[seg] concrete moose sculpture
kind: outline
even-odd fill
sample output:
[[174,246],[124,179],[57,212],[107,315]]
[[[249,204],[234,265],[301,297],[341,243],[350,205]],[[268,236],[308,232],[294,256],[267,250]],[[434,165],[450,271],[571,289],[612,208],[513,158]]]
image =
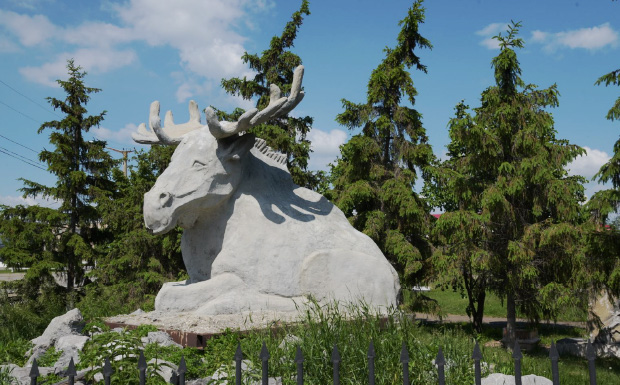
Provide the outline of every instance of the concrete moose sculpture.
[[400,288],[396,272],[371,239],[353,228],[340,210],[320,194],[294,184],[288,171],[285,156],[269,148],[263,140],[245,132],[252,127],[288,113],[302,100],[301,83],[304,69],[301,65],[295,70],[292,88],[289,97],[281,97],[278,86],[271,85],[269,105],[261,111],[254,109],[246,112],[235,122],[220,122],[211,108],[206,109],[207,125],[201,125],[197,104],[190,101],[190,121],[184,124],[174,125],[171,112],[167,113],[163,128],[160,123],[158,101],[151,104],[149,130],[142,124],[132,138],[138,143],[178,144],[168,168],[161,174],[153,188],[144,196],[144,215],[146,226],[156,233],[165,233],[177,225],[183,227],[182,250],[184,262],[190,277],[189,281],[166,283],[156,297],[156,310],[186,312],[202,315],[230,314],[245,311],[292,311],[311,296],[320,301],[336,300],[342,303],[361,300],[375,307],[395,306]]

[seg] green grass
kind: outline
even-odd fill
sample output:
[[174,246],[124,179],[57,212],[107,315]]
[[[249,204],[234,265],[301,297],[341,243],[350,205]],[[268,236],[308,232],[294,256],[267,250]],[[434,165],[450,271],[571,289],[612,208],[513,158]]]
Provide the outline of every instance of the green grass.
[[[402,384],[402,367],[399,360],[402,343],[406,343],[410,357],[409,367],[413,384],[428,384],[437,383],[437,371],[432,362],[441,346],[449,366],[446,372],[447,384],[474,384],[473,363],[470,359],[476,338],[480,341],[484,361],[493,366],[493,371],[514,375],[514,362],[510,353],[501,348],[484,347],[484,342],[497,339],[497,330],[490,328],[487,334],[475,335],[468,325],[445,324],[425,325],[415,323],[395,312],[385,320],[363,307],[352,309],[356,319],[348,320],[336,307],[318,308],[311,309],[304,323],[287,327],[276,332],[263,331],[242,335],[231,332],[220,338],[210,340],[205,350],[205,360],[211,363],[211,369],[223,364],[233,373],[231,359],[235,352],[237,341],[240,341],[246,359],[251,360],[257,374],[261,364],[259,356],[263,340],[271,353],[270,366],[271,376],[282,377],[285,384],[295,384],[295,366],[294,362],[296,343],[280,347],[285,335],[294,335],[300,338],[298,342],[304,354],[304,375],[307,383],[331,383],[332,367],[330,359],[333,345],[337,345],[342,358],[341,367],[341,384],[352,384],[367,383],[368,369],[367,358],[368,344],[372,339],[376,353],[375,364],[378,384]],[[589,378],[586,359],[562,357],[560,361],[561,383],[567,385],[586,384]],[[550,363],[547,352],[543,347],[531,353],[526,353],[523,362],[523,374],[536,374],[550,378]],[[620,359],[597,360],[597,374],[599,383],[604,384],[620,383]],[[573,336],[581,331],[572,329],[562,330],[543,328],[544,339],[555,340],[564,335]]]
[[[436,300],[439,306],[441,314],[467,315],[465,310],[468,304],[467,297],[463,298],[460,293],[449,290],[436,290],[422,293],[432,299]],[[488,292],[485,300],[484,315],[490,317],[495,317],[506,318],[506,305],[494,294]],[[574,309],[568,309],[557,316],[559,321],[568,321],[585,322],[587,315],[586,310]],[[521,314],[517,311],[517,317],[526,318]]]
[[[412,383],[418,385],[437,384],[437,370],[432,361],[441,347],[447,362],[446,383],[453,385],[474,384],[473,362],[470,358],[476,338],[480,343],[485,369],[482,376],[495,372],[514,374],[514,362],[510,353],[501,348],[485,347],[484,343],[498,338],[499,329],[488,327],[479,336],[473,332],[469,324],[422,324],[414,322],[407,314],[394,311],[388,317],[380,316],[363,306],[347,309],[354,317],[347,316],[334,305],[321,307],[316,304],[306,311],[303,323],[245,333],[229,330],[222,335],[208,340],[204,350],[149,345],[144,351],[148,362],[153,357],[177,364],[184,355],[188,368],[187,379],[207,377],[222,367],[234,378],[234,357],[237,344],[241,344],[245,359],[250,362],[248,370],[244,372],[244,383],[260,379],[261,367],[260,352],[264,341],[270,353],[269,366],[270,377],[280,377],[286,385],[296,384],[296,366],[294,361],[297,345],[301,347],[304,357],[304,379],[307,384],[331,384],[333,369],[331,361],[332,347],[337,344],[341,357],[340,370],[341,383],[349,385],[368,382],[368,344],[373,340],[375,353],[376,384],[402,384],[402,366],[400,362],[402,343],[406,344],[410,358],[409,367]],[[107,332],[96,336],[84,347],[79,368],[99,367],[105,357],[120,358],[112,361],[116,369],[114,383],[137,384],[137,357],[135,353],[141,346],[140,337],[153,329],[152,325],[121,333]],[[560,360],[560,378],[562,385],[574,385],[587,383],[589,377],[586,359],[562,356]],[[522,373],[550,377],[550,363],[547,350],[542,348],[526,354],[522,362]],[[599,384],[620,384],[620,359],[596,359],[597,377]],[[574,336],[580,332],[569,328],[562,329],[543,327],[540,332],[544,339],[555,340],[562,336]],[[160,377],[150,376],[147,384],[164,384]],[[93,331],[101,324],[87,327],[86,331]],[[282,340],[291,340],[291,336],[298,337],[292,342],[283,344]],[[234,383],[232,377],[221,383]],[[110,352],[110,346],[116,346],[115,352]],[[15,350],[22,350],[23,346],[15,346]]]

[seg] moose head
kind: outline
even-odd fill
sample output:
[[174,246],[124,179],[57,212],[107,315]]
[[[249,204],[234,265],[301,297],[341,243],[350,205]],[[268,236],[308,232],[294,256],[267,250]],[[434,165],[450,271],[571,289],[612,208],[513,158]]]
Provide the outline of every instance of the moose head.
[[192,226],[200,213],[217,206],[233,194],[242,179],[244,160],[249,152],[255,145],[255,135],[243,134],[249,129],[270,119],[286,115],[303,99],[304,93],[301,89],[304,67],[300,66],[295,69],[292,87],[288,97],[281,97],[281,91],[277,86],[272,84],[270,90],[270,101],[267,107],[260,111],[256,108],[243,113],[236,122],[218,121],[215,111],[210,107],[205,110],[207,125],[202,125],[197,104],[191,100],[189,105],[190,119],[186,124],[175,125],[170,110],[166,115],[163,128],[161,125],[159,101],[151,103],[149,123],[151,130],[147,130],[144,123],[139,126],[137,132],[132,135],[135,142],[147,144],[178,144],[167,169],[160,175],[152,189],[144,196],[144,214],[146,226],[156,234],[165,233],[177,225],[187,228]]

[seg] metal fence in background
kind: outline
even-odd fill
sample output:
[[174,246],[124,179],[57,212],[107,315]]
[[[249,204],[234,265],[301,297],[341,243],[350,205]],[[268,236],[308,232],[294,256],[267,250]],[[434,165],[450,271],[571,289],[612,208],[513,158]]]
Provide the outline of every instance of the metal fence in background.
[[[597,385],[595,363],[596,355],[592,344],[588,342],[586,350],[586,358],[588,362],[589,378],[589,385]],[[555,343],[552,342],[549,356],[551,363],[552,381],[553,385],[560,385],[558,365],[559,355]],[[269,361],[270,355],[264,342],[260,354],[262,378],[261,385],[268,385],[269,373]],[[514,360],[515,378],[515,385],[522,385],[521,362],[523,357],[518,343],[516,341],[512,356]],[[481,385],[481,367],[482,353],[476,341],[472,356],[475,374],[475,385]],[[368,381],[369,385],[375,385],[375,351],[373,342],[371,340],[367,354],[368,362]],[[331,361],[333,365],[333,385],[340,385],[340,365],[342,361],[338,348],[334,346],[331,357]],[[184,357],[182,357],[178,367],[173,373],[170,384],[181,385],[186,385],[185,376],[187,369]],[[403,342],[400,358],[402,366],[402,377],[404,385],[409,385],[409,356],[406,344]],[[437,384],[445,385],[445,361],[441,346],[435,359],[435,364],[437,368]],[[243,353],[239,344],[234,356],[235,364],[235,385],[241,385],[243,377],[242,368]],[[300,385],[304,385],[304,357],[299,345],[294,360],[297,368],[296,383]],[[66,379],[54,385],[66,384],[74,385],[77,374],[72,358],[65,374]],[[141,350],[138,363],[140,385],[145,385],[146,379],[147,363]],[[105,385],[111,385],[111,377],[114,372],[110,363],[109,359],[105,359],[102,372]],[[30,375],[32,385],[36,385],[40,375],[36,360],[34,360]]]

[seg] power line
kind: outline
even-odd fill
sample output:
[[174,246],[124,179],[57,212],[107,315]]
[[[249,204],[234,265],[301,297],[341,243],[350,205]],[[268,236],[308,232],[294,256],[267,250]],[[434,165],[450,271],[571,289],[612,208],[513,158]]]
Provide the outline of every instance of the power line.
[[1,104],[14,111],[31,120],[37,123],[38,124],[40,124],[39,121],[38,121],[22,112],[16,109],[1,101],[0,100],[0,104]]
[[12,154],[21,158],[27,161],[35,163],[41,163],[40,161],[31,159],[14,152],[3,147],[0,147],[0,149],[1,149]]
[[18,94],[20,95],[47,112],[52,114],[58,117],[62,117],[61,116],[52,111],[51,111],[35,101],[30,98],[17,90],[6,83],[4,81],[0,80],[0,84],[1,83]]
[[44,171],[47,171],[47,169],[46,169],[28,161],[24,160],[5,151],[1,148],[0,147],[0,152],[5,154],[16,159],[21,161],[27,164],[40,169]]
[[33,152],[38,154],[39,152],[31,148],[17,142],[8,138],[5,136],[0,134],[0,138],[1,137],[11,142],[29,150]]

